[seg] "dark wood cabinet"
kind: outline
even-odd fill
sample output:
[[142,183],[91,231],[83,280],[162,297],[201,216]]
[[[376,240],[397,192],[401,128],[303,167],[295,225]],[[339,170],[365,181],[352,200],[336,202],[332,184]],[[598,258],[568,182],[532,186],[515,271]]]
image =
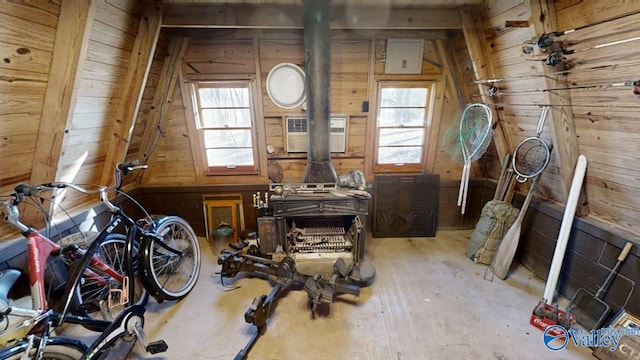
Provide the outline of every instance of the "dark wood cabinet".
[[436,233],[436,227],[440,179],[439,175],[420,175],[380,175],[375,177],[373,198],[374,202],[373,231],[373,237],[433,237]]

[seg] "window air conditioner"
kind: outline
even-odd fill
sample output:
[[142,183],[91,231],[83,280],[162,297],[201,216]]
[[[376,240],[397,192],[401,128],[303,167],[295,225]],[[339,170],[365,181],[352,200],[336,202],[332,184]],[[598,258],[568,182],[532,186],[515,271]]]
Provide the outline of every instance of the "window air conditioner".
[[[286,121],[287,152],[292,153],[306,153],[308,144],[307,131],[307,121],[306,116],[287,116]],[[344,153],[346,148],[346,116],[332,116],[330,120],[330,144],[332,153]]]

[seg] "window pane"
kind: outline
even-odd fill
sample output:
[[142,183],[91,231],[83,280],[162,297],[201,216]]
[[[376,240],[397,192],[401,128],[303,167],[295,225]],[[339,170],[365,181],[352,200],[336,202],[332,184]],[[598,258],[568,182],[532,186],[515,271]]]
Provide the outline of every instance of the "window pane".
[[386,109],[381,109],[378,118],[378,126],[384,127],[385,126],[423,126],[425,121],[425,108],[384,108]]
[[380,147],[378,155],[378,164],[401,164],[420,163],[422,155],[422,147],[418,146],[412,147]]
[[249,89],[246,87],[231,87],[227,88],[199,88],[199,94],[201,103],[200,106],[205,107],[250,107],[249,96]]
[[249,148],[247,149],[207,149],[206,154],[209,167],[226,166],[250,166],[254,165],[253,158],[253,150]]
[[251,127],[251,114],[249,108],[245,109],[203,109],[202,112],[203,120],[203,127],[216,127],[220,128],[225,127]]
[[244,148],[246,147],[251,148],[252,144],[251,133],[250,129],[237,129],[233,130],[205,130],[204,133],[205,147],[209,149],[212,148]]
[[381,107],[425,107],[427,99],[427,88],[381,88]]
[[420,128],[403,128],[397,129],[380,129],[379,145],[380,147],[389,146],[422,146],[424,135],[424,129]]

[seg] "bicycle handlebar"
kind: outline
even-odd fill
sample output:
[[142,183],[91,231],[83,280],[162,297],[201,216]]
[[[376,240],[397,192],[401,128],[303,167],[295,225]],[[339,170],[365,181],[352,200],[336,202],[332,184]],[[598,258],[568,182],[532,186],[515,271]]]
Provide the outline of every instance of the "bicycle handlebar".
[[128,174],[131,171],[139,169],[143,169],[147,168],[147,165],[143,164],[144,165],[139,165],[139,161],[136,159],[133,160],[127,163],[118,163],[116,166],[116,171],[120,171],[124,175]]
[[120,189],[122,182],[122,176],[127,174],[132,171],[147,168],[147,165],[139,165],[139,160],[135,159],[133,161],[118,163],[115,168],[114,173],[114,178],[115,184],[109,187],[101,185],[95,185],[98,189],[89,189],[83,186],[71,183],[63,182],[46,183],[37,185],[31,185],[24,183],[19,184],[14,187],[14,194],[12,194],[15,198],[12,204],[17,204],[23,201],[24,197],[37,195],[40,192],[49,190],[66,188],[68,187],[84,194],[100,194],[101,200],[109,206],[110,204],[106,195],[108,191]]

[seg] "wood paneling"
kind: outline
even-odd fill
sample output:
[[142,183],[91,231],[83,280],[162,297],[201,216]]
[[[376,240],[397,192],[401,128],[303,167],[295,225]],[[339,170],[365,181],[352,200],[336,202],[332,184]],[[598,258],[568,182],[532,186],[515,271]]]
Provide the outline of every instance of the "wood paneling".
[[[260,83],[256,85],[262,116],[256,119],[258,129],[265,128],[257,133],[257,143],[269,144],[274,147],[274,153],[264,158],[269,161],[277,161],[283,169],[285,182],[298,182],[302,179],[306,163],[306,154],[286,154],[284,122],[287,114],[305,114],[301,107],[283,110],[272,103],[265,89],[266,79],[270,70],[279,63],[289,62],[304,68],[304,48],[302,32],[297,30],[270,32],[251,32],[239,31],[222,31],[210,37],[195,37],[189,39],[189,45],[184,55],[183,72],[186,81],[260,78]],[[331,112],[348,116],[347,132],[347,148],[344,154],[333,154],[332,161],[338,173],[345,173],[353,169],[366,171],[366,163],[372,161],[370,146],[373,134],[368,132],[372,125],[371,114],[375,112],[371,88],[376,79],[393,80],[433,80],[442,78],[442,59],[432,40],[426,40],[422,74],[406,76],[374,75],[383,63],[370,57],[381,55],[370,51],[375,38],[368,38],[346,32],[333,31],[331,45],[331,83],[330,88]],[[261,173],[255,176],[232,177],[216,176],[204,176],[197,167],[187,170],[184,164],[178,164],[186,158],[184,143],[185,135],[183,125],[195,128],[188,85],[183,87],[172,98],[173,104],[170,117],[172,124],[166,123],[162,125],[162,136],[157,142],[156,151],[163,156],[151,162],[153,168],[157,161],[162,161],[161,169],[148,169],[142,183],[149,184],[172,184],[172,177],[179,183],[226,183],[240,181],[267,183],[266,162],[261,158]],[[435,113],[449,116],[457,110],[452,106],[442,106],[444,96],[439,95],[438,109]],[[405,34],[394,32],[388,36],[432,38],[429,32],[412,31]],[[461,168],[461,164],[452,164],[450,159],[441,159],[438,164],[442,169]],[[194,160],[200,155],[198,148],[192,148]],[[369,112],[363,112],[365,102],[369,102]],[[188,136],[200,136],[194,128]],[[378,41],[383,49],[385,41]],[[173,162],[177,169],[170,170]],[[258,65],[260,69],[259,73],[254,72]],[[177,101],[187,101],[179,106]],[[455,84],[449,83],[450,91]],[[190,179],[195,169],[195,178]],[[437,141],[437,130],[433,141]],[[371,67],[370,62],[379,64]],[[179,149],[175,156],[172,152]],[[196,139],[189,144],[196,144]],[[366,174],[372,179],[372,174]],[[436,121],[440,121],[439,114]]]
[[[167,4],[166,9],[167,15],[164,21],[166,27],[209,28],[244,28],[251,27],[258,28],[299,29],[303,27],[301,6],[279,5],[266,4],[262,6],[221,6],[194,4],[185,5]],[[366,6],[350,4],[350,6],[334,6],[331,10],[331,28],[336,29],[408,29],[453,29],[461,27],[459,20],[454,9],[424,8],[414,7],[408,9],[372,6]]]
[[146,8],[140,17],[137,34],[130,55],[127,72],[124,81],[126,86],[120,96],[117,113],[113,122],[112,133],[109,143],[103,171],[100,182],[102,184],[109,184],[114,181],[112,173],[117,164],[125,160],[133,129],[143,96],[143,91],[146,85],[160,31],[161,21],[161,8],[153,6]]
[[[352,24],[349,30],[338,29],[348,21],[342,12],[333,21],[332,40],[331,111],[349,116],[347,151],[332,158],[338,171],[364,169],[370,181],[373,177],[372,162],[377,80],[387,80],[382,59],[386,38],[422,38],[426,40],[422,75],[397,78],[443,80],[436,153],[432,155],[433,170],[448,182],[459,179],[461,165],[450,159],[442,147],[443,132],[454,122],[462,103],[484,101],[496,109],[497,129],[495,142],[483,162],[474,165],[473,177],[495,177],[496,159],[534,131],[543,103],[555,105],[542,137],[555,143],[553,158],[538,187],[537,198],[563,203],[574,149],[586,154],[590,160],[586,187],[592,216],[612,226],[640,234],[634,219],[640,218],[640,199],[636,182],[640,169],[636,156],[638,97],[626,86],[560,90],[549,90],[558,87],[598,86],[636,79],[640,40],[566,55],[568,72],[560,75],[562,67],[548,68],[539,60],[548,54],[533,46],[531,54],[522,50],[544,31],[563,30],[585,25],[592,25],[559,38],[569,49],[579,49],[640,36],[640,11],[636,3],[625,1],[558,1],[490,0],[482,7],[470,8],[473,18],[458,9],[444,12],[416,10],[409,27],[406,9],[389,15],[398,17],[389,22],[365,29]],[[95,1],[95,15],[85,22],[86,32],[64,21],[59,0],[9,1],[0,5],[0,114],[3,118],[0,128],[0,156],[12,159],[10,167],[3,166],[0,176],[0,190],[6,194],[15,182],[64,178],[79,158],[86,159],[75,178],[99,182],[107,159],[117,151],[104,149],[115,133],[124,134],[123,128],[114,127],[123,106],[139,27],[142,3],[131,0]],[[299,19],[289,19],[276,29],[209,29],[194,37],[185,58],[193,64],[181,68],[187,77],[203,79],[236,78],[255,80],[256,95],[262,108],[257,117],[261,172],[256,176],[206,177],[204,182],[266,183],[265,160],[277,160],[285,171],[285,181],[299,181],[304,168],[305,156],[284,153],[283,117],[288,113],[304,114],[301,108],[282,110],[269,101],[264,85],[269,70],[283,60],[304,67],[304,48]],[[172,92],[166,121],[153,139],[157,139],[156,155],[148,180],[149,184],[192,184],[198,182],[189,127],[193,125],[183,84]],[[131,159],[143,148],[144,128],[154,127],[148,116],[158,110],[157,86],[163,87],[161,73],[170,34],[196,34],[203,29],[180,30],[168,29],[159,40],[129,143],[115,148],[128,147]],[[278,19],[228,18],[243,5],[206,19],[223,21],[219,25],[272,22]],[[494,98],[484,96],[487,84],[477,86],[472,80],[500,77],[510,79],[496,84],[504,95]],[[55,36],[63,30],[76,33],[72,51],[61,51],[64,42]],[[380,12],[364,9],[360,13],[370,22],[380,18]],[[445,23],[455,24],[454,29],[467,28],[463,38],[458,31],[444,32]],[[53,87],[79,95],[68,96],[48,90]],[[276,149],[272,156],[262,153],[268,143]],[[84,40],[87,54],[74,56]],[[446,13],[456,16],[425,22]],[[443,49],[436,48],[436,39],[443,39]],[[184,19],[178,14],[170,14],[166,19]],[[449,74],[437,64],[450,64]],[[363,102],[369,101],[369,112],[363,112]],[[70,72],[77,65],[77,76],[62,71]],[[464,101],[457,100],[459,88]],[[452,59],[443,59],[443,52]]]
[[2,115],[2,124],[0,128],[0,156],[7,161],[2,165],[0,173],[0,192],[7,193],[18,181],[28,181],[30,177],[44,96],[46,89],[51,61],[57,22],[60,11],[59,5],[40,1],[29,3],[4,3],[0,5],[0,83],[0,115]]
[[[0,190],[5,194],[18,182],[41,182],[57,180],[78,181],[84,183],[100,183],[103,165],[108,153],[108,140],[111,135],[120,98],[123,94],[125,75],[129,65],[140,14],[140,3],[132,0],[83,2],[54,2],[37,0],[25,2],[10,2],[0,5],[1,32],[0,49],[0,87],[4,95],[0,111],[3,116],[2,134],[5,141],[0,144],[0,156],[12,159],[10,169],[3,167],[0,176]],[[98,200],[95,196],[87,198],[69,192],[63,205],[67,210],[74,211]]]

